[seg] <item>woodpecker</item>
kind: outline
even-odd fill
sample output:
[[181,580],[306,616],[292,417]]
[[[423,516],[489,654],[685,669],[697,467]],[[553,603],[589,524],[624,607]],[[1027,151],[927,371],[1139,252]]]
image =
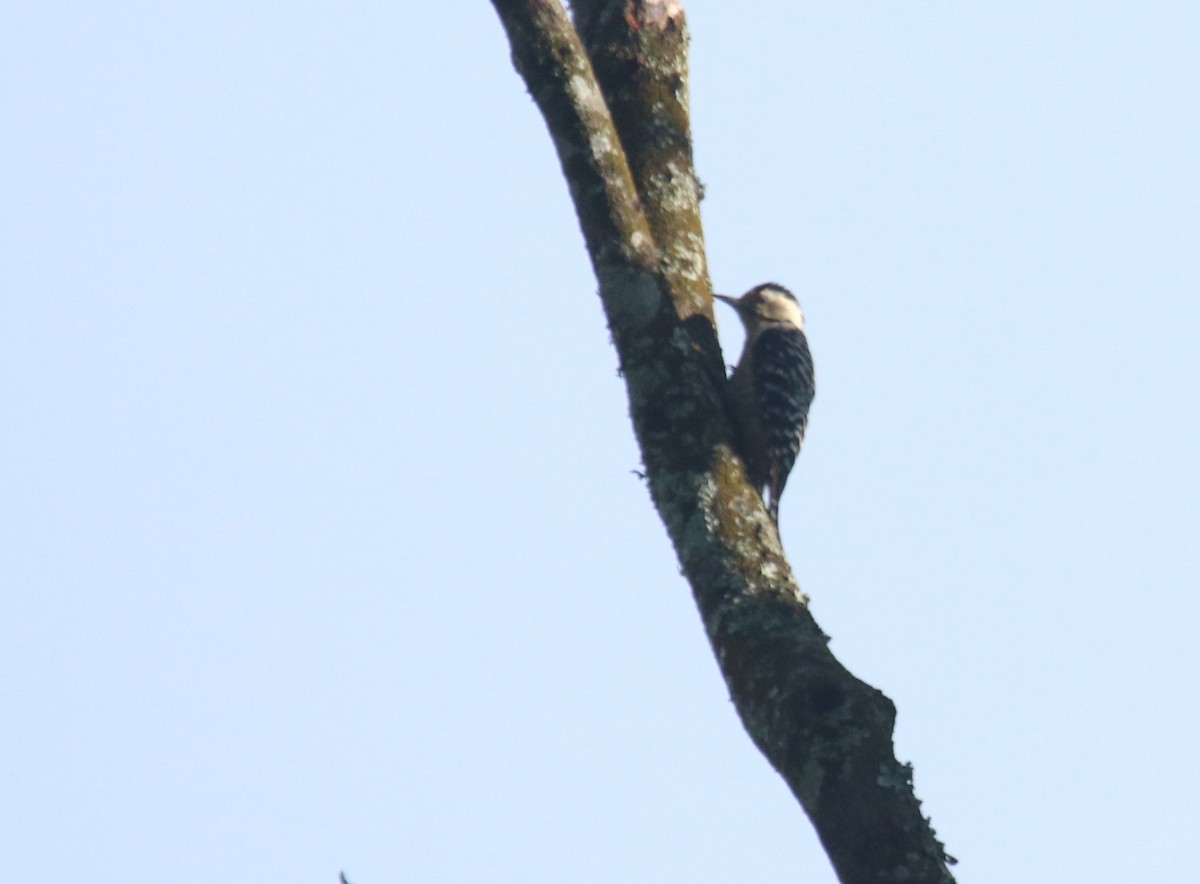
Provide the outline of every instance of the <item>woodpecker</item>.
[[746,338],[741,357],[727,383],[727,396],[738,435],[739,453],[747,469],[749,480],[764,498],[773,521],[778,525],[779,501],[805,435],[809,409],[815,394],[814,366],[804,329],[804,317],[795,295],[779,284],[766,283],[753,288],[740,298],[713,295],[735,309],[745,328]]

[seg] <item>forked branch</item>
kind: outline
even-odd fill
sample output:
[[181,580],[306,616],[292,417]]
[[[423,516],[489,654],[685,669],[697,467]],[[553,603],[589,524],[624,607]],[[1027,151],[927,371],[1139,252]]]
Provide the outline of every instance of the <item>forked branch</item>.
[[753,741],[783,777],[811,819],[842,883],[952,882],[944,852],[913,794],[910,768],[895,759],[892,741],[895,708],[885,695],[854,677],[832,656],[783,555],[776,531],[732,450],[730,426],[722,403],[723,364],[711,322],[712,306],[699,213],[699,188],[692,164],[686,76],[687,29],[681,4],[672,0],[576,0],[574,24],[559,0],[492,0],[510,40],[514,63],[547,124],[576,209],[620,361],[652,496],[677,552],[736,708]]

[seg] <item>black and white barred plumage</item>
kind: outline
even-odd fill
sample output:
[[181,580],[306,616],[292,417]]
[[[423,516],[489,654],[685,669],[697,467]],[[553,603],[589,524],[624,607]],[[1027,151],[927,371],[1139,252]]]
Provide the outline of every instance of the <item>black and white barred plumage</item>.
[[794,294],[778,284],[769,283],[757,286],[738,299],[719,295],[715,296],[734,307],[746,329],[746,344],[727,386],[729,403],[737,426],[739,450],[751,482],[761,493],[773,520],[778,524],[779,500],[803,442],[810,406],[816,393],[813,363],[804,329],[804,317]]

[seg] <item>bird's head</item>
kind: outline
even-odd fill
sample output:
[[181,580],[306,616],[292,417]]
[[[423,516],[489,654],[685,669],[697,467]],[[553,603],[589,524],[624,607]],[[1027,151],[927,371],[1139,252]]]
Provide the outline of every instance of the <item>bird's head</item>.
[[736,310],[744,325],[749,329],[755,326],[781,324],[803,329],[804,325],[804,317],[798,302],[794,295],[786,288],[776,283],[764,283],[753,288],[739,298],[716,294],[714,297],[730,305]]

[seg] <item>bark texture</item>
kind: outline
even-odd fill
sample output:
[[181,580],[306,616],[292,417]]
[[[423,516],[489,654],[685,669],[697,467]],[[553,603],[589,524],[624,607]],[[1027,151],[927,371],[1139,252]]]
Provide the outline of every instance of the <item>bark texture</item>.
[[508,36],[515,66],[546,121],[576,209],[627,388],[652,497],[670,535],[736,708],[749,735],[790,787],[812,822],[842,883],[952,882],[947,857],[913,793],[910,767],[895,760],[892,739],[896,708],[882,693],[853,676],[833,657],[784,556],[776,531],[733,450],[731,428],[723,406],[724,363],[716,340],[699,210],[700,188],[692,163],[687,87],[687,27],[682,5],[674,0],[576,0],[571,19],[559,0],[492,0]]

